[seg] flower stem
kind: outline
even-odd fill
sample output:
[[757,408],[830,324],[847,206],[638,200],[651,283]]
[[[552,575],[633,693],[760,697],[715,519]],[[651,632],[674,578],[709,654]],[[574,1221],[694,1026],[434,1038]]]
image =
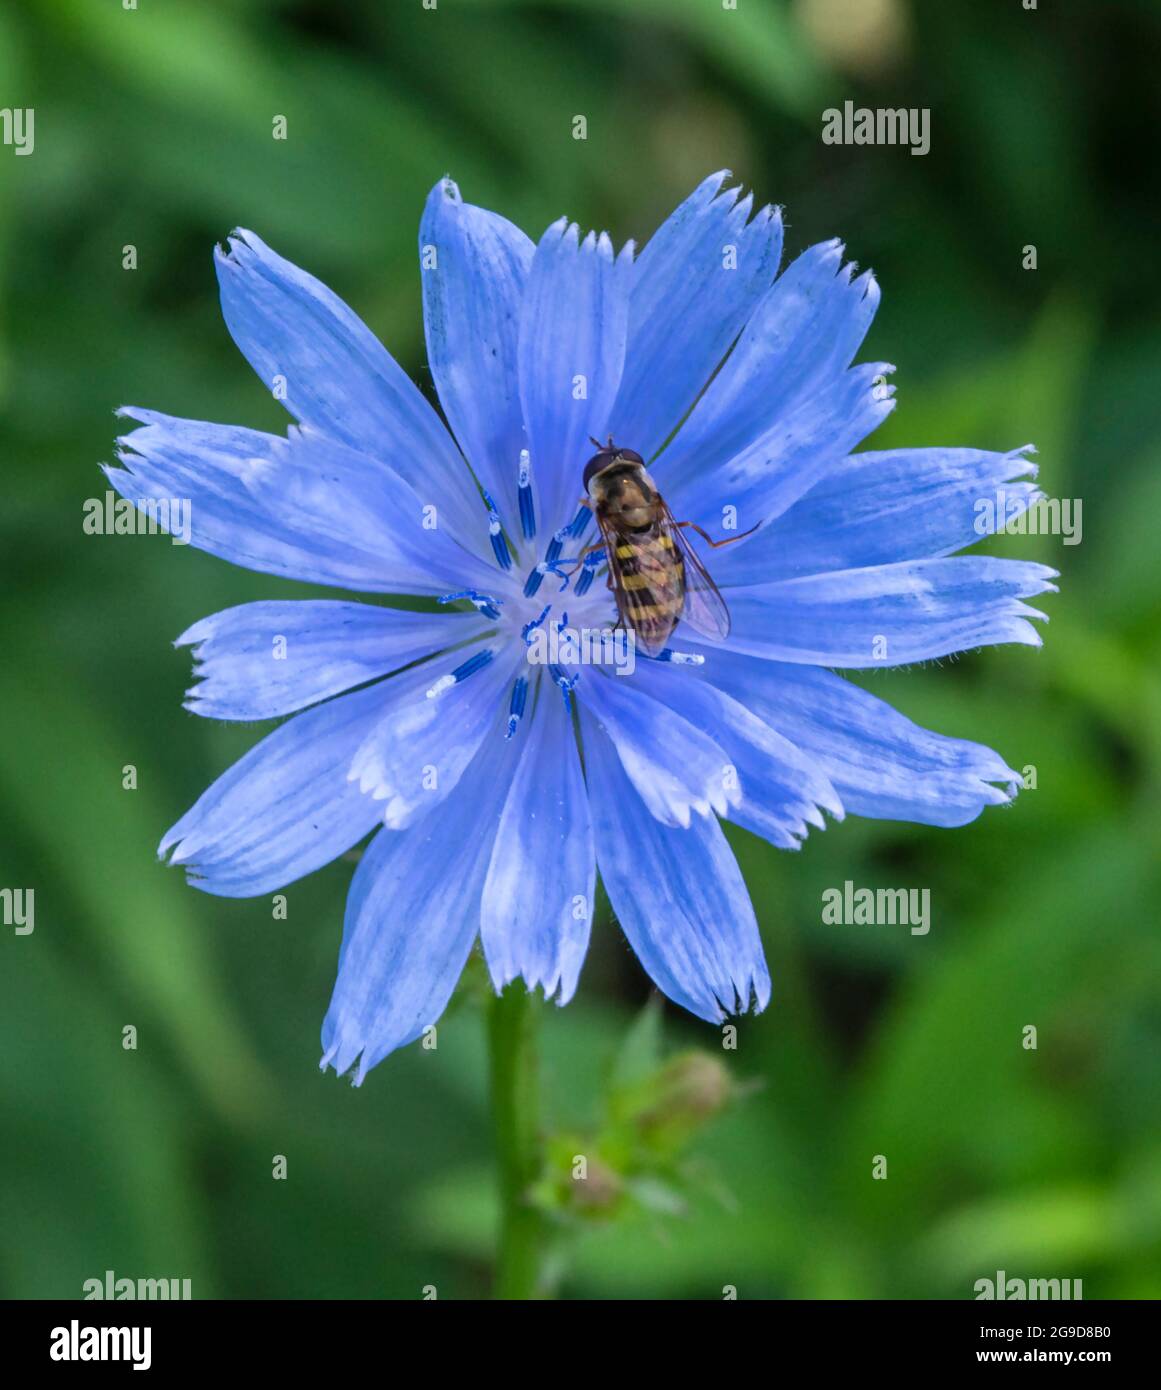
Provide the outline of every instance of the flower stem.
[[496,1141],[501,1214],[494,1294],[499,1299],[526,1299],[542,1297],[541,1270],[544,1223],[542,1214],[529,1200],[529,1189],[540,1174],[542,1158],[539,1131],[539,1083],[536,1041],[539,1001],[518,979],[490,1001],[488,1022],[492,1102]]

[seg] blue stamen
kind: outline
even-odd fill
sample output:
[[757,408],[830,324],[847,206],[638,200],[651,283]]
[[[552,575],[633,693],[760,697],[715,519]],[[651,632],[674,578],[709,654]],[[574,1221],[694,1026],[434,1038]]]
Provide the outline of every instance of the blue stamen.
[[544,623],[551,608],[551,604],[546,604],[542,611],[537,618],[525,624],[522,629],[522,637],[526,644],[530,644],[530,634]]
[[566,562],[558,561],[545,562],[545,566],[548,571],[561,578],[562,581],[559,593],[563,593],[568,589],[571,575],[571,571],[567,572],[559,567]]
[[536,532],[535,508],[531,482],[531,463],[529,451],[525,449],[520,451],[518,477],[518,496],[522,533],[525,540],[534,539]]
[[566,529],[566,533],[570,539],[577,539],[583,534],[593,514],[589,506],[582,504],[572,522]]
[[[532,597],[537,593],[545,575],[551,573],[562,579],[560,592],[564,592],[569,586],[569,575],[561,569],[561,564],[568,563],[559,560],[559,548],[557,554],[539,563],[530,573],[526,581],[523,592],[526,597]],[[550,552],[558,543],[554,540],[549,547]]]
[[[562,579],[561,593],[568,589],[569,575],[562,572],[560,568],[560,559],[565,543],[571,538],[573,529],[581,518],[578,517],[571,525],[561,528],[556,532],[546,548],[545,559],[530,572],[523,591],[526,597],[533,597],[537,592],[546,573],[553,573]],[[587,514],[588,509],[582,508]]]
[[495,655],[491,649],[481,649],[451,672],[440,677],[426,693],[428,699],[434,699],[448,689],[461,682],[490,663]]
[[512,567],[512,557],[505,537],[503,533],[502,525],[496,505],[488,492],[484,489],[483,497],[488,510],[489,534],[495,557],[501,568],[506,570]]
[[574,585],[574,593],[579,597],[583,596],[592,585],[596,571],[606,560],[606,554],[603,548],[589,553],[586,557],[582,566],[581,572]]
[[546,550],[545,563],[550,566],[558,560],[562,552],[565,542],[568,538],[568,528],[562,528],[555,533]]
[[705,656],[701,654],[679,652],[666,648],[650,659],[679,665],[700,666],[705,664]]
[[498,619],[500,615],[499,606],[504,600],[480,592],[474,589],[469,589],[440,597],[438,601],[441,605],[460,600],[466,600],[471,602],[481,614],[491,619]]
[[511,739],[515,734],[524,713],[527,698],[528,682],[527,677],[519,676],[513,687],[510,703],[510,712],[508,717],[506,739]]
[[570,676],[558,664],[550,664],[547,669],[551,678],[561,689],[566,711],[572,713],[571,693],[579,680],[579,674]]

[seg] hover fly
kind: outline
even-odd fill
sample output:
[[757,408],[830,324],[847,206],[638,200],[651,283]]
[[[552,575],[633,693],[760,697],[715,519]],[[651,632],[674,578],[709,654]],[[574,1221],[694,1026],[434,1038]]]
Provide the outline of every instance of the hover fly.
[[608,587],[614,592],[621,623],[631,628],[645,653],[654,657],[664,648],[679,619],[688,623],[696,632],[719,641],[729,634],[730,620],[725,601],[685,537],[685,528],[696,530],[715,549],[743,536],[715,542],[695,522],[677,522],[648,474],[643,457],[631,449],[615,446],[611,437],[605,447],[594,439],[599,451],[586,465],[582,479],[587,495],[582,501],[593,508],[602,539],[583,553],[604,549],[609,567]]

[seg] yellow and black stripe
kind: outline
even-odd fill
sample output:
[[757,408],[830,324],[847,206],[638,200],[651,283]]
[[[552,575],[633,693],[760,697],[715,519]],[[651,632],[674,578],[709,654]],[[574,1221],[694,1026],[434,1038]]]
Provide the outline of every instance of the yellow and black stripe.
[[683,562],[670,536],[657,526],[645,531],[627,534],[622,532],[611,552],[614,562],[611,566],[614,592],[622,619],[632,629],[647,652],[654,653],[663,647],[681,616],[685,591]]

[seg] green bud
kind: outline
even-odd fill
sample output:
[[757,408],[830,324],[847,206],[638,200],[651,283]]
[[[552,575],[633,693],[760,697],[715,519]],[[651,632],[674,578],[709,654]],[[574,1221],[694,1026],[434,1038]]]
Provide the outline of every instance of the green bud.
[[638,1091],[639,1103],[632,1118],[643,1139],[653,1147],[678,1147],[724,1108],[732,1096],[734,1088],[729,1072],[720,1060],[707,1053],[691,1051],[675,1056],[657,1070]]

